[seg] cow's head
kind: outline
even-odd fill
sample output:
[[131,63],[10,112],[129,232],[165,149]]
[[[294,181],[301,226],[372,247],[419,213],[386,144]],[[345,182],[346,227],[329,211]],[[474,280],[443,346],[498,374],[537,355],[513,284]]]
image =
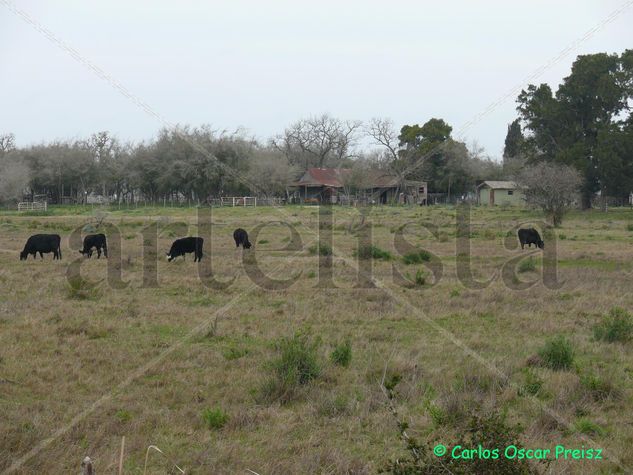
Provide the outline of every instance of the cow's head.
[[26,260],[28,256],[28,253],[24,250],[20,252],[20,260]]
[[246,241],[243,245],[244,248],[246,249],[250,249],[251,247],[251,243],[248,241]]
[[537,244],[540,249],[544,249],[544,241],[540,239],[539,239],[537,243]]
[[169,254],[171,253],[166,253],[167,258],[168,262],[171,262],[172,258],[173,259],[171,255]]

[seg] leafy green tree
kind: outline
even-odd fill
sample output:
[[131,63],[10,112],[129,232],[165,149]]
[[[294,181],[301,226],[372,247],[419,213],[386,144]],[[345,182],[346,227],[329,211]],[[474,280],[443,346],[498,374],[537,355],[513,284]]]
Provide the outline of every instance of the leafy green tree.
[[[579,56],[573,64],[571,74],[565,78],[554,95],[549,85],[530,86],[518,96],[518,110],[523,124],[528,133],[525,139],[525,149],[530,161],[548,161],[571,165],[581,172],[584,180],[581,191],[583,208],[589,207],[594,193],[600,189],[603,195],[621,193],[625,188],[633,189],[633,175],[617,174],[619,180],[614,180],[614,170],[628,173],[629,168],[627,164],[633,157],[621,155],[623,148],[614,144],[614,137],[624,130],[626,122],[630,117],[628,104],[633,97],[633,50],[627,50],[621,55],[603,53]],[[626,142],[625,137],[620,137],[619,142]],[[624,180],[627,184],[618,183]]]

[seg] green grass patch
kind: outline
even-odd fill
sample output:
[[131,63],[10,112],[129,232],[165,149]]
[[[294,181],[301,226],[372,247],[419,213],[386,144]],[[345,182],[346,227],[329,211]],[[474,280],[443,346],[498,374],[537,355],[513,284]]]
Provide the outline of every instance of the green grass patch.
[[391,253],[376,246],[372,245],[363,245],[355,252],[355,256],[361,259],[365,260],[372,259],[391,260],[393,256]]
[[352,348],[350,340],[346,340],[346,341],[336,346],[332,352],[330,356],[331,361],[336,365],[344,367],[348,367],[350,365],[352,358]]
[[615,307],[610,310],[608,315],[604,316],[601,322],[594,326],[594,339],[609,342],[626,342],[630,340],[633,333],[633,320],[631,316],[625,309],[619,307]]
[[403,256],[403,261],[406,265],[419,264],[430,261],[432,255],[428,251],[424,250],[420,250],[415,252],[409,253]]
[[216,408],[210,409],[208,408],[202,411],[202,419],[206,427],[212,430],[216,430],[220,429],[228,422],[229,416],[220,408]]

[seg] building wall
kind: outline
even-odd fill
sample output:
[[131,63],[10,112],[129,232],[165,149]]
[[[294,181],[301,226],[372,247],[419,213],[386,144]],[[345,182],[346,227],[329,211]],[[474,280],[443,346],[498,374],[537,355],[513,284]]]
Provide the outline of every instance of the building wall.
[[511,206],[521,206],[525,204],[524,195],[521,190],[516,190],[498,189],[492,190],[486,187],[482,187],[479,192],[479,201],[480,205],[491,205],[491,192],[494,192],[494,206],[500,206],[504,205]]
[[482,205],[489,205],[490,203],[490,189],[486,187],[483,187],[479,189],[479,204]]

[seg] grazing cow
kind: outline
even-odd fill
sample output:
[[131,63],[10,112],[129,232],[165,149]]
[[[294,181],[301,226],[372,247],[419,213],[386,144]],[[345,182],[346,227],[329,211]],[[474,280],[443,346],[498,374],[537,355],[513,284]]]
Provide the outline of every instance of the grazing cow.
[[172,244],[169,252],[167,253],[168,261],[170,261],[180,256],[184,257],[186,253],[195,253],[194,262],[200,261],[203,255],[203,238],[199,237],[187,237],[185,238],[177,239]]
[[59,235],[55,234],[37,234],[28,238],[23,250],[20,252],[20,260],[26,260],[29,254],[32,254],[34,259],[36,258],[36,254],[39,253],[42,260],[43,258],[43,253],[53,253],[53,259],[61,259],[62,256],[60,247],[61,239]]
[[241,244],[244,249],[248,249],[251,248],[251,244],[248,239],[248,235],[246,231],[241,228],[239,228],[234,231],[233,236],[233,237],[238,248]]
[[523,250],[526,243],[530,248],[532,244],[535,244],[538,248],[543,249],[544,247],[544,243],[541,238],[538,232],[533,227],[528,229],[518,229],[518,237],[520,241],[521,247]]
[[106,236],[103,234],[92,234],[86,236],[83,241],[83,249],[78,252],[90,258],[91,258],[93,252],[92,248],[96,248],[97,252],[97,257],[99,260],[102,250],[106,258],[108,257]]

